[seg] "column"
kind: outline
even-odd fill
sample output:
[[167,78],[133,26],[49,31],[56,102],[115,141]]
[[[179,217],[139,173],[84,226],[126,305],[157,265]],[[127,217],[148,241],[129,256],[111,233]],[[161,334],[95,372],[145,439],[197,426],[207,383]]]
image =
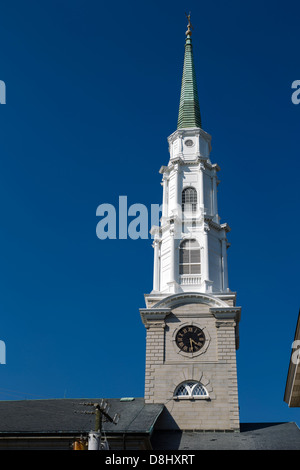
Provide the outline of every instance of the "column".
[[228,275],[227,256],[227,243],[226,238],[224,238],[221,240],[222,246],[222,258],[223,276],[223,291],[227,291],[228,289]]
[[168,216],[168,193],[167,195],[168,187],[168,180],[164,174],[163,179],[163,202],[162,213],[162,217],[165,218]]
[[179,156],[182,157],[183,157],[183,137],[181,133],[178,138],[179,138]]
[[195,146],[195,150],[196,156],[200,156],[200,135],[198,134],[196,134],[196,138],[195,141],[196,145]]
[[200,163],[199,172],[199,177],[200,181],[199,182],[199,202],[201,210],[204,209],[204,171],[205,167],[203,163]]
[[218,215],[217,198],[217,181],[216,172],[214,172],[213,179],[213,215],[216,222],[218,223]]
[[174,192],[174,212],[177,216],[178,213],[178,209],[179,193],[178,183],[179,179],[178,175],[179,171],[179,165],[177,164],[175,165],[174,166],[174,187],[175,185]]
[[201,280],[208,281],[209,279],[209,263],[208,244],[208,233],[210,229],[209,228],[207,224],[205,222],[204,227],[204,238],[203,249],[202,251],[203,255],[201,261],[202,271],[202,275],[203,279]]
[[203,287],[205,292],[212,292],[213,281],[210,280],[209,263],[209,258],[208,237],[208,233],[210,229],[208,225],[209,224],[204,223],[203,245],[202,247],[201,254],[202,254],[201,261],[201,281],[202,287]]
[[160,263],[159,254],[159,241],[158,239],[154,239],[153,245],[152,245],[154,249],[154,259],[153,278],[153,289],[154,291],[158,291],[160,290],[159,285],[159,267]]
[[172,228],[170,228],[170,281],[172,284],[175,280],[175,240],[174,227]]

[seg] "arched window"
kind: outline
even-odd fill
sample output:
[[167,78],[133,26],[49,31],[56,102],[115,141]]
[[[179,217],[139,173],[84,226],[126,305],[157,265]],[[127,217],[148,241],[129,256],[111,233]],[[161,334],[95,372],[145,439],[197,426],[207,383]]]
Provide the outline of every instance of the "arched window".
[[193,239],[185,240],[180,244],[179,263],[179,274],[200,274],[200,247],[197,241]]
[[182,191],[182,212],[196,212],[197,210],[197,193],[196,189],[192,187],[188,187]]
[[210,397],[206,389],[200,382],[194,381],[188,381],[180,384],[176,389],[174,393],[174,397],[179,398],[185,397],[190,398],[206,398]]

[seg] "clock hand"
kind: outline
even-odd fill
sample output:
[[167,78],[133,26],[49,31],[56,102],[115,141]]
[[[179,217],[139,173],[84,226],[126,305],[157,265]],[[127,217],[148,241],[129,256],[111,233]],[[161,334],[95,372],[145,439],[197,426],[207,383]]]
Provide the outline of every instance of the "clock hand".
[[192,342],[196,344],[198,346],[200,346],[200,343],[198,343],[191,338],[190,339],[190,344]]

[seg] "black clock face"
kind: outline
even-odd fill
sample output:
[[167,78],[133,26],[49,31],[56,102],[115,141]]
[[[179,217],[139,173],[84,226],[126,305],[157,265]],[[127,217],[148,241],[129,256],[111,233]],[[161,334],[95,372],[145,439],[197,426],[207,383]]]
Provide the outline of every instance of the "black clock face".
[[205,340],[205,335],[201,329],[193,325],[189,325],[181,328],[177,333],[175,341],[178,348],[184,352],[189,353],[193,353],[197,352],[204,346]]

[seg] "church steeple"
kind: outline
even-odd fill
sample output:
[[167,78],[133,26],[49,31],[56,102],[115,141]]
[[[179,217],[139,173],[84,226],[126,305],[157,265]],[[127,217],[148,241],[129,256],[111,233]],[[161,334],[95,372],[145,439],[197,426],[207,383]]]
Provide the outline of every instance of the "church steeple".
[[177,129],[190,128],[201,128],[201,119],[199,102],[196,79],[193,56],[192,40],[191,38],[192,32],[191,30],[192,26],[190,20],[190,13],[188,16],[187,14],[188,22],[186,34],[185,50],[183,72],[181,90],[179,111]]
[[228,234],[230,227],[225,223],[220,224],[217,201],[218,173],[221,168],[210,160],[211,136],[201,128],[200,111],[192,52],[190,14],[189,17],[184,60],[178,127],[168,138],[170,158],[168,164],[160,168],[163,190],[162,216],[158,226],[151,226],[154,252],[153,273],[153,290],[145,296],[146,308],[140,309],[141,318],[147,330],[146,343],[145,403],[165,404],[165,408],[159,419],[159,429],[166,430],[239,431],[239,413],[235,351],[238,346],[240,312],[241,308],[236,306],[236,294],[229,289],[227,262]]

